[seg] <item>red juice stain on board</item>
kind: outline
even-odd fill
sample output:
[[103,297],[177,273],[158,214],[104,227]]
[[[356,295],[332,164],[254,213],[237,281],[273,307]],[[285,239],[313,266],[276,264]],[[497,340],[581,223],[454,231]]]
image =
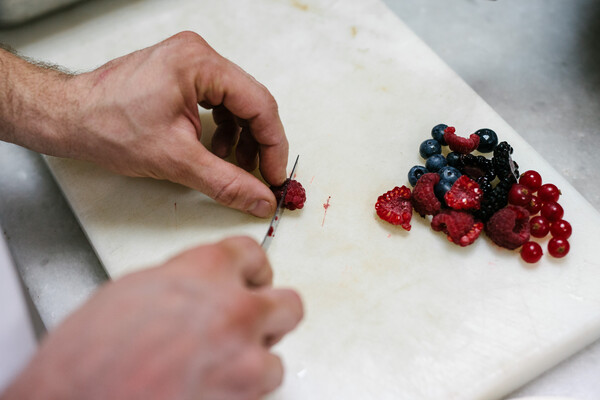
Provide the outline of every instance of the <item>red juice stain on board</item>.
[[327,202],[323,204],[324,210],[325,210],[322,222],[322,226],[324,226],[324,224],[328,208],[330,207],[330,202],[331,196],[328,196]]

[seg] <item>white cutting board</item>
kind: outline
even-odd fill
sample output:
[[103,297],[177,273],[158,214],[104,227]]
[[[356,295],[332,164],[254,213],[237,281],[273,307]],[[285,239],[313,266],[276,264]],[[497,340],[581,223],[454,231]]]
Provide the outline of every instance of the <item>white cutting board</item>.
[[[600,336],[600,265],[596,251],[600,222],[600,215],[448,67],[378,0],[275,0],[165,1],[149,0],[120,5],[117,1],[92,3],[65,16],[65,27],[21,48],[25,53],[77,69],[90,69],[114,57],[153,43],[186,28],[202,34],[214,47],[266,84],[277,98],[290,143],[290,160],[301,154],[297,177],[305,186],[308,199],[304,210],[285,213],[269,252],[278,284],[295,287],[305,299],[306,319],[278,348],[288,368],[285,383],[272,399],[498,399]],[[421,162],[417,149],[435,124],[442,122],[453,125],[463,134],[488,126],[515,147],[514,157],[522,169],[539,169],[546,181],[556,183],[563,192],[561,202],[574,229],[571,253],[560,262],[547,256],[533,268],[521,263],[518,253],[499,249],[483,238],[468,248],[455,247],[416,215],[410,234],[377,219],[373,206],[378,195],[405,182],[408,168]],[[86,163],[51,158],[47,161],[109,274],[115,277],[160,261],[186,247],[235,234],[247,234],[260,241],[269,223],[222,207],[198,193],[170,183],[119,177]],[[213,129],[209,114],[202,114],[207,134]]]

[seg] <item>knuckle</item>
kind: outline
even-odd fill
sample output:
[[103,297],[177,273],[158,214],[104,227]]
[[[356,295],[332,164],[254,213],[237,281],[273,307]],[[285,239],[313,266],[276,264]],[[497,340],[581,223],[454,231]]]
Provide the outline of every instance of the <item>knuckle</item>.
[[263,356],[262,351],[255,350],[251,351],[248,351],[245,356],[240,363],[240,372],[251,382],[255,381],[259,381],[265,367],[264,357]]
[[238,248],[245,252],[253,252],[258,250],[262,253],[264,253],[258,242],[254,239],[248,236],[234,236],[236,237],[231,237],[224,239],[220,242],[221,245],[228,248]]
[[164,266],[168,266],[176,272],[181,270],[192,271],[194,275],[199,274],[204,277],[211,276],[218,276],[225,272],[225,268],[229,263],[229,258],[226,252],[217,244],[210,244],[195,247],[177,255],[167,262]]
[[185,30],[178,33],[172,36],[171,39],[176,41],[180,41],[188,43],[189,42],[200,42],[204,44],[207,44],[204,40],[200,35],[195,32],[189,30]]
[[273,95],[270,92],[265,86],[261,85],[262,86],[265,93],[265,96],[266,108],[276,115],[279,111],[279,107],[277,102]]
[[165,41],[164,50],[170,54],[169,60],[177,65],[180,69],[185,70],[189,66],[213,62],[220,57],[209,57],[206,55],[215,55],[217,54],[203,38],[198,34],[192,31],[184,31],[176,34]]
[[236,331],[244,332],[247,334],[253,334],[266,307],[259,299],[246,293],[241,292],[232,296],[229,306],[228,317],[228,324]]
[[270,113],[278,114],[279,110],[278,104],[275,98],[266,86],[252,78],[257,85],[260,93],[260,97],[263,103],[262,106],[263,109]]

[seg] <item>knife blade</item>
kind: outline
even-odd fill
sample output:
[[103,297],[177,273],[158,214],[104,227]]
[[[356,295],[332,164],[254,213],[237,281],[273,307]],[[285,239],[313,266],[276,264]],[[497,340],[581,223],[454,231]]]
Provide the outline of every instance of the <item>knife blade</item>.
[[[276,210],[272,218],[266,234],[263,239],[261,246],[266,252],[269,247],[274,236],[275,231],[281,219],[281,216],[285,207],[283,205],[288,189],[288,185],[286,185],[283,192],[282,196],[278,203]],[[294,175],[299,159],[299,154],[297,156],[290,174],[289,180],[293,179]]]

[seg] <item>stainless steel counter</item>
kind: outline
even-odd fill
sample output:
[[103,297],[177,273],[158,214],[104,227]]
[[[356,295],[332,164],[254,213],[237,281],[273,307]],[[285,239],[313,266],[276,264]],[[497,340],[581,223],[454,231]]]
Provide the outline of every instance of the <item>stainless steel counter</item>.
[[[447,63],[587,198],[596,209],[600,209],[600,177],[595,170],[594,145],[600,144],[600,95],[600,39],[600,4],[592,0],[569,2],[562,0],[530,0],[523,2],[472,0],[456,0],[450,4],[447,0],[385,0],[388,5]],[[82,303],[107,277],[69,207],[41,158],[37,155],[12,145],[0,143],[0,221],[21,274],[44,323],[51,329],[67,314]],[[581,399],[596,399],[600,393],[600,341],[552,370],[517,393],[521,395],[568,395]],[[28,25],[16,29],[0,31],[0,41],[10,45],[32,38]],[[67,10],[71,17],[79,13],[89,20],[91,3],[84,3]],[[61,27],[61,14],[49,16],[57,28]],[[135,0],[125,0],[119,3],[123,6]],[[106,2],[111,7],[118,7],[115,2]]]

